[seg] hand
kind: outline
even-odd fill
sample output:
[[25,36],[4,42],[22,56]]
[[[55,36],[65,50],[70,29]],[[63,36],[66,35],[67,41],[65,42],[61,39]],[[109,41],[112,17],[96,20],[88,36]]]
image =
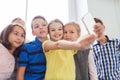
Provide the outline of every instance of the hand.
[[80,50],[85,50],[89,48],[91,44],[95,41],[96,37],[96,35],[91,34],[86,36],[85,36],[81,38],[79,38],[77,42],[80,44],[79,47]]

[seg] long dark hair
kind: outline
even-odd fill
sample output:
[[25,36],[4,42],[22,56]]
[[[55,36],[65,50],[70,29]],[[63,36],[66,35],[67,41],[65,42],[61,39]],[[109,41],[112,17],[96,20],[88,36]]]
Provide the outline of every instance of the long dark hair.
[[[10,34],[13,30],[15,26],[18,26],[24,29],[25,36],[26,34],[25,29],[23,28],[24,27],[18,24],[10,24],[5,28],[4,28],[0,35],[0,40],[1,42],[4,46],[5,47],[9,50],[12,49],[12,45],[9,41],[8,38]],[[19,54],[22,48],[22,46],[23,44],[17,48],[16,49],[13,54],[15,56],[19,56],[16,54]],[[25,38],[25,37],[24,36],[24,38]]]

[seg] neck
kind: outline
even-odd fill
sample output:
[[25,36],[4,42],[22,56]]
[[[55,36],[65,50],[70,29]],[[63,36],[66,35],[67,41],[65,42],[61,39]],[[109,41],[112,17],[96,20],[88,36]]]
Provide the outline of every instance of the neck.
[[43,42],[49,38],[46,37],[44,38],[37,38],[42,42]]
[[15,50],[16,49],[10,49],[9,51],[13,56],[13,54]]
[[101,44],[103,44],[107,42],[107,40],[104,34],[103,36],[99,37],[98,40]]

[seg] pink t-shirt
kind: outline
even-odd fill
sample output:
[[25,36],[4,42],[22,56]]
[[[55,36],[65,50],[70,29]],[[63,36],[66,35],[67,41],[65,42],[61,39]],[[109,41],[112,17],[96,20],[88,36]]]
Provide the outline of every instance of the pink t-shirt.
[[13,56],[14,55],[11,55],[7,49],[1,44],[0,45],[0,80],[5,80],[9,78],[10,78],[11,74],[13,73],[15,64],[15,60]]

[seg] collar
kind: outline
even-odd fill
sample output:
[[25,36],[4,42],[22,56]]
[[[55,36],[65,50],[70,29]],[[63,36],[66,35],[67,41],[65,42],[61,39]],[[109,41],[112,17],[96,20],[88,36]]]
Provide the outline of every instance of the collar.
[[42,42],[36,37],[34,42],[35,42],[36,45],[41,46]]
[[[110,40],[108,36],[106,34],[105,36],[107,40],[108,43]],[[101,42],[97,41],[97,44],[100,45],[100,43]]]

